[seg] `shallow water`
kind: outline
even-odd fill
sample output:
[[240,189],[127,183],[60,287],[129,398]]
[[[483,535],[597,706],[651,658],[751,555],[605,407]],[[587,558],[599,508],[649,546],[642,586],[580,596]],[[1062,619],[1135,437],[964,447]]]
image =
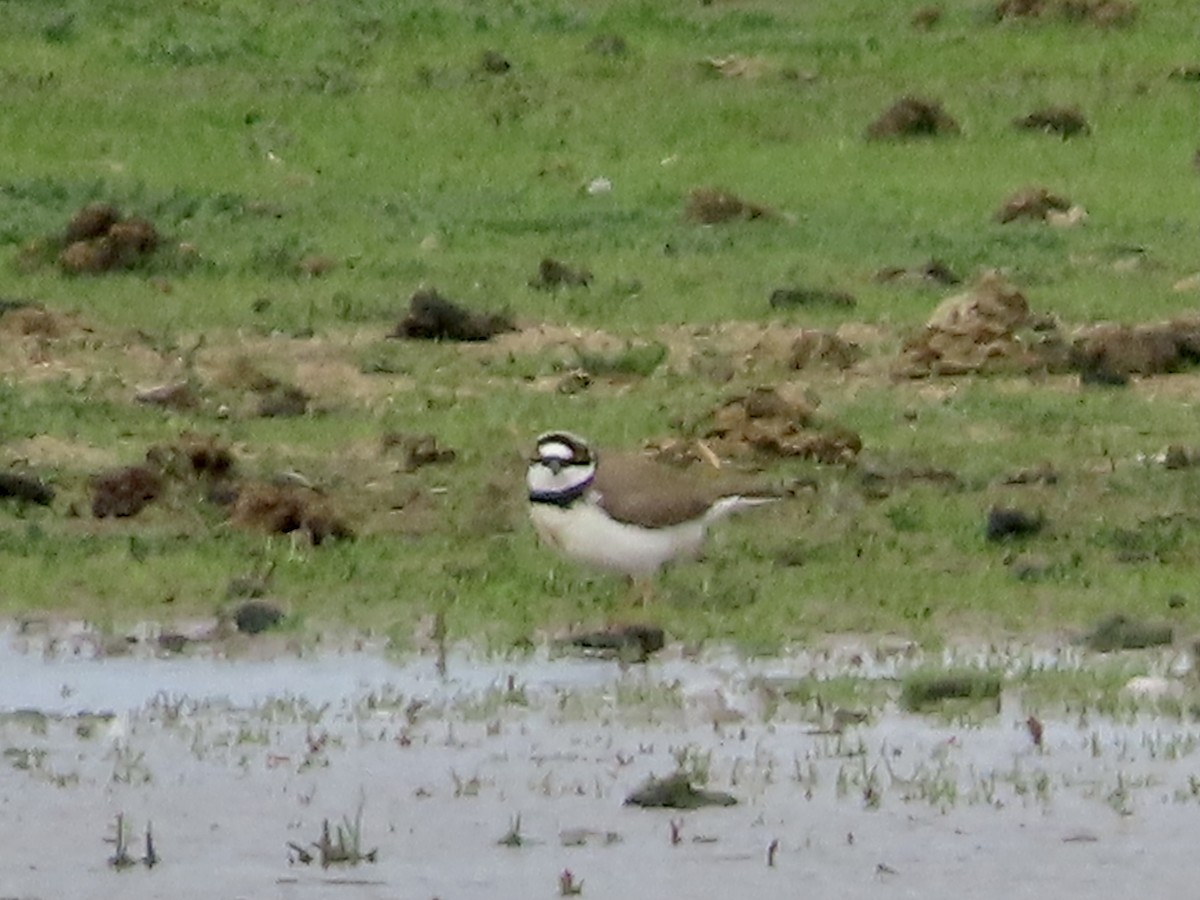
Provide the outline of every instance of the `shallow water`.
[[[557,895],[564,868],[583,884],[583,897],[714,898],[740,895],[842,897],[974,897],[1113,896],[1134,891],[1185,897],[1192,887],[1190,828],[1200,802],[1200,731],[1188,722],[1140,716],[1118,722],[1094,716],[1046,722],[1043,748],[1033,746],[1019,703],[1006,695],[998,713],[970,725],[899,713],[891,704],[837,735],[812,708],[767,703],[760,680],[848,671],[886,679],[921,661],[910,651],[866,652],[859,645],[752,662],[725,651],[688,659],[677,651],[642,666],[538,655],[517,660],[484,660],[452,653],[443,678],[432,657],[387,658],[379,649],[248,652],[232,659],[223,652],[167,657],[105,655],[86,628],[50,636],[6,629],[0,638],[0,897],[210,897],[519,898]],[[625,807],[622,800],[650,775],[668,775],[682,762],[740,800],[734,807],[685,812]],[[361,809],[363,849],[378,848],[377,862],[327,868],[297,863],[287,844],[312,846],[327,818],[335,826]],[[150,821],[160,864],[117,871],[108,865],[117,813],[126,817],[132,855],[140,857]],[[1081,660],[1049,649],[1035,652],[1046,665],[1077,666]],[[499,844],[519,815],[521,847]],[[1000,648],[977,653],[1023,655],[1036,651]],[[767,847],[778,841],[774,867],[767,866]]]

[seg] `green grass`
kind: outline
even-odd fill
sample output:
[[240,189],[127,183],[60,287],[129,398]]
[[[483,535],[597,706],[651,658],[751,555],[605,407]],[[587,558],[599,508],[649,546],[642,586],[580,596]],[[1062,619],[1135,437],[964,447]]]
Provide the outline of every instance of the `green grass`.
[[[801,378],[822,400],[822,413],[862,433],[871,465],[952,469],[960,485],[899,484],[884,500],[865,497],[857,472],[784,461],[768,465],[770,478],[816,477],[817,493],[722,528],[705,562],[666,574],[653,615],[685,639],[728,638],[758,650],[836,630],[898,630],[934,641],[949,631],[1083,629],[1113,611],[1200,623],[1200,602],[1191,597],[1198,476],[1134,462],[1171,442],[1200,447],[1200,428],[1185,390],[1082,391],[1063,379],[963,379],[922,384],[733,364],[731,381],[698,376],[666,355],[660,328],[735,320],[832,329],[848,319],[880,327],[886,352],[949,291],[875,283],[876,269],[940,258],[961,275],[999,266],[1026,292],[1033,307],[1072,322],[1168,318],[1197,305],[1170,285],[1195,271],[1200,182],[1193,168],[1195,85],[1167,78],[1174,66],[1197,61],[1200,25],[1184,0],[1146,4],[1131,27],[1107,29],[1058,21],[991,23],[986,3],[952,0],[930,33],[908,26],[917,3],[525,2],[355,0],[335,5],[197,0],[166,6],[130,0],[0,1],[0,81],[7,103],[0,129],[0,258],[4,293],[80,314],[93,332],[47,341],[48,375],[34,365],[36,338],[15,339],[0,360],[0,448],[5,463],[30,459],[61,494],[52,510],[0,509],[1,610],[58,609],[119,620],[216,609],[230,577],[275,558],[278,593],[303,618],[388,630],[403,639],[423,615],[442,609],[452,633],[504,646],[571,623],[627,615],[620,584],[576,570],[537,547],[520,508],[521,461],[537,431],[564,426],[619,446],[686,430],[723,397],[759,382]],[[360,519],[357,542],[309,550],[230,530],[184,494],[130,522],[91,522],[85,483],[98,466],[130,463],[185,428],[220,433],[255,475],[295,467],[323,484]],[[169,379],[202,334],[197,360],[206,378],[241,346],[274,375],[314,390],[318,413],[287,421],[152,410],[131,403],[133,388]],[[421,284],[480,310],[509,310],[519,321],[607,330],[632,350],[531,346],[506,357],[471,348],[384,341]],[[59,232],[77,207],[99,199],[152,219],[170,244],[195,248],[128,273],[75,278],[20,262],[26,244]],[[963,125],[959,137],[869,143],[863,129],[898,95],[933,96]],[[1067,231],[992,220],[1003,198],[1025,184],[1044,184],[1088,208],[1088,224]],[[688,190],[718,185],[780,211],[781,218],[701,228],[682,217]],[[386,430],[432,432],[460,454],[453,465],[400,474],[376,445]],[[1044,511],[1049,532],[1024,547],[987,545],[983,516],[997,502]],[[1078,104],[1093,124],[1092,136],[1069,141],[1013,130],[1010,120],[1046,103]],[[858,298],[855,310],[771,311],[766,298],[786,285],[838,288]],[[547,292],[529,286],[546,255],[592,270],[592,286]],[[1001,486],[1003,475],[1047,460],[1061,472],[1057,486]],[[763,60],[757,78],[722,78],[702,61],[734,53]],[[574,395],[540,385],[582,362],[598,383]],[[1018,579],[1007,566],[1022,551],[1046,557],[1038,578]],[[389,501],[416,491],[428,514],[418,525]],[[298,263],[317,254],[337,261],[321,278],[303,275]],[[505,75],[481,71],[487,49],[512,62]],[[623,55],[588,49],[607,34],[624,39]],[[363,380],[315,371],[316,356]],[[603,175],[613,191],[589,196],[584,185]],[[1139,268],[1121,266],[1140,247]]]

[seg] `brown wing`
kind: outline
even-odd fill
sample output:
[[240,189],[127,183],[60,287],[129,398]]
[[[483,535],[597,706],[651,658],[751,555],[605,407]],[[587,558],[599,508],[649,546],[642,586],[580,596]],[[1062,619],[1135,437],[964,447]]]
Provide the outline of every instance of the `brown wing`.
[[601,507],[613,518],[621,522],[652,528],[662,528],[700,518],[723,493],[695,477],[667,467],[640,456],[629,454],[601,454],[594,482]]

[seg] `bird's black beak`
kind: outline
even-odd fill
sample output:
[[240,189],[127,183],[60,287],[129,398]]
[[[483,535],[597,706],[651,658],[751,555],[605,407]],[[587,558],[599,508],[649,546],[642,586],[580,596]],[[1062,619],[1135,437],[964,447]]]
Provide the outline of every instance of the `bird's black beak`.
[[547,467],[556,475],[560,473],[564,465],[564,461],[557,458],[541,459],[542,464]]

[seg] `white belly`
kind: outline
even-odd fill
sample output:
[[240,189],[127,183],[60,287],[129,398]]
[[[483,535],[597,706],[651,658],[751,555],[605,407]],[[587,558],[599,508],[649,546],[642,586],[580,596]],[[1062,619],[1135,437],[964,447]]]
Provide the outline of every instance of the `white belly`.
[[589,565],[634,576],[651,574],[672,559],[697,556],[705,538],[705,524],[700,521],[653,529],[624,524],[610,519],[594,504],[580,503],[566,509],[546,504],[532,504],[530,508],[535,527],[542,540],[573,560]]

